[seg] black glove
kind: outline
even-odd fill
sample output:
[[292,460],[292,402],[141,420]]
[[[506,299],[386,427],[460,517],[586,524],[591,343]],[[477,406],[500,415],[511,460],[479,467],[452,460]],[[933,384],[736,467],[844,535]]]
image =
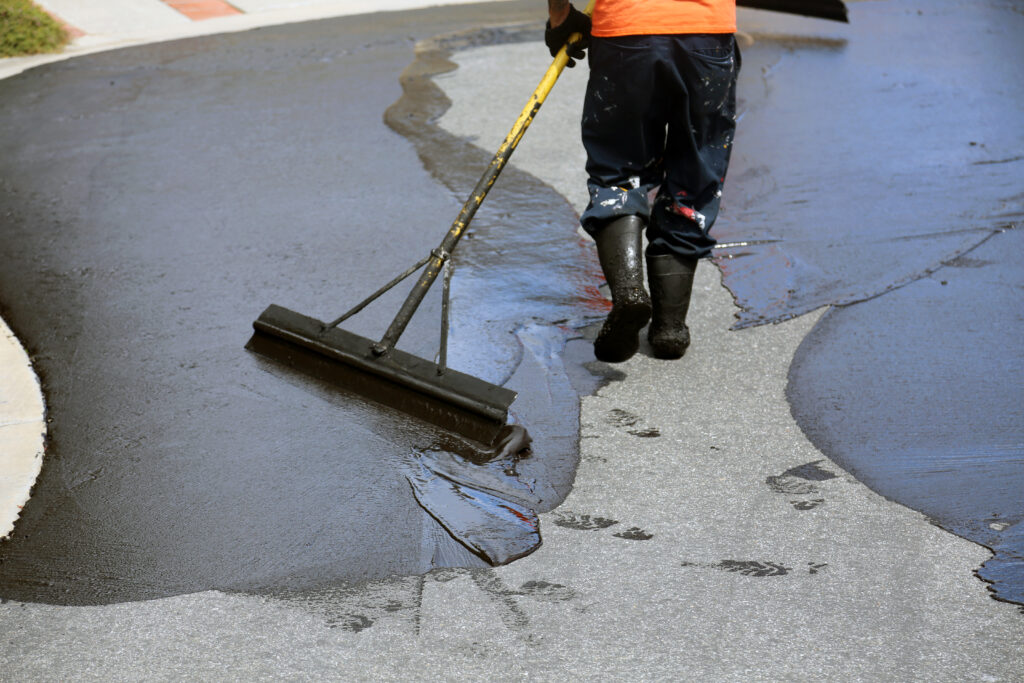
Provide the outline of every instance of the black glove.
[[585,50],[589,45],[591,26],[591,20],[589,16],[570,5],[568,17],[556,27],[552,28],[549,20],[546,25],[545,36],[545,43],[549,49],[552,57],[556,56],[561,48],[565,45],[571,34],[580,33],[582,38],[568,47],[569,59],[567,63],[567,67],[574,67],[576,59],[582,59],[585,55]]

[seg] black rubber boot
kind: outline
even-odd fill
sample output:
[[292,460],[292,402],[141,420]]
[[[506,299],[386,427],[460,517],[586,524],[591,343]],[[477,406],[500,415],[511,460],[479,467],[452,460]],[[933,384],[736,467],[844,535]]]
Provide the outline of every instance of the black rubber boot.
[[643,222],[638,216],[626,216],[615,220],[601,229],[595,237],[601,266],[611,290],[613,306],[594,344],[595,357],[604,362],[622,362],[633,356],[639,347],[639,332],[651,318],[651,300],[644,286],[642,251],[642,238]]
[[690,334],[685,322],[690,300],[694,275],[697,264],[697,258],[685,258],[674,255],[653,255],[647,254],[647,264],[653,309],[653,319],[648,331],[648,338],[655,357],[663,359],[676,359],[682,357],[690,343]]

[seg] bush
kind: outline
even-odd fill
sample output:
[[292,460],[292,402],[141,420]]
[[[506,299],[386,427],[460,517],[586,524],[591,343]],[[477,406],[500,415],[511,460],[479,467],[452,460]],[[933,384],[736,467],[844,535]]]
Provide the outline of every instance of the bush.
[[0,0],[0,57],[7,57],[58,51],[69,42],[70,36],[65,28],[30,0]]

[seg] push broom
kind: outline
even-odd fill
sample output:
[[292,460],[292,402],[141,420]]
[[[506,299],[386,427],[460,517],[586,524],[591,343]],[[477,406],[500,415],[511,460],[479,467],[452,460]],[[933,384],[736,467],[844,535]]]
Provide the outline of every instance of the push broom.
[[[272,304],[252,323],[255,331],[247,346],[251,351],[284,363],[373,400],[487,445],[492,445],[508,418],[508,409],[517,396],[514,391],[447,367],[450,265],[451,254],[569,60],[566,46],[558,53],[438,247],[346,313],[327,323]],[[423,299],[443,270],[443,282],[441,336],[438,363],[396,349],[397,343]],[[424,269],[381,340],[371,340],[344,330],[339,325],[420,269]],[[572,34],[568,44],[581,40],[580,34]],[[589,16],[596,0],[591,0],[585,11]]]
[[[567,46],[558,53],[438,247],[365,300],[335,320],[326,323],[276,305],[269,306],[253,324],[255,331],[246,348],[281,362],[486,445],[491,445],[508,420],[508,409],[517,396],[514,391],[447,367],[450,265],[451,254],[569,60]],[[397,343],[426,294],[443,270],[441,338],[438,363],[396,349]],[[423,271],[381,340],[374,341],[341,329],[337,326],[423,267]],[[739,0],[739,5],[846,21],[846,9],[841,0]],[[591,14],[596,0],[590,1],[584,13]],[[575,33],[569,40],[570,45],[582,37]]]

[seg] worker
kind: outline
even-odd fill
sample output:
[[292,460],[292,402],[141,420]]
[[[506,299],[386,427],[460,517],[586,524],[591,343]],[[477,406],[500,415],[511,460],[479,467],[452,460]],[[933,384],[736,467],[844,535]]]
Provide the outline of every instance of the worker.
[[[570,65],[587,55],[590,72],[582,113],[582,137],[587,156],[589,203],[581,218],[582,226],[595,240],[602,269],[611,289],[612,307],[594,343],[595,357],[606,362],[624,362],[638,351],[640,330],[650,321],[648,337],[655,358],[681,358],[691,341],[686,319],[697,261],[709,254],[716,241],[709,234],[717,215],[735,131],[735,94],[740,58],[735,38],[735,0],[597,0],[592,19],[565,0],[548,0],[549,17],[544,40],[554,57],[572,34],[580,33],[584,38],[569,47]],[[644,288],[642,233],[646,226],[648,242],[646,260],[650,294]],[[652,206],[650,195],[658,187]]]

